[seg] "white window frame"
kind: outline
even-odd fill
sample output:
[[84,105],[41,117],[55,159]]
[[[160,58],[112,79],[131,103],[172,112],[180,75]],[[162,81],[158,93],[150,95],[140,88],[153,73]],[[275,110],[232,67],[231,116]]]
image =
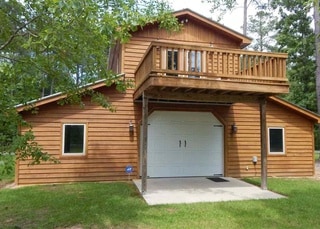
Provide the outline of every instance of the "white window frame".
[[[63,131],[62,138],[62,155],[65,156],[82,156],[86,155],[87,135],[86,137],[87,131],[87,125],[83,123],[64,123],[62,126],[62,133]],[[71,153],[65,152],[65,127],[70,125],[77,126],[83,126],[83,147],[82,152],[76,153]]]
[[[286,152],[285,148],[286,150],[285,137],[285,128],[283,127],[268,127],[268,153],[271,155],[284,155]],[[271,148],[270,145],[271,144],[270,139],[270,130],[282,130],[282,151],[280,152],[272,152],[270,148]]]

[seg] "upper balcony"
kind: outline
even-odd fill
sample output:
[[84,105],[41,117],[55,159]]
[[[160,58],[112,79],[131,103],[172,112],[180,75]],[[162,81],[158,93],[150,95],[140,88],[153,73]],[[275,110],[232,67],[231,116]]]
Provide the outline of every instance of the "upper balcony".
[[153,97],[160,99],[195,100],[206,97],[211,99],[223,96],[225,99],[237,96],[255,97],[263,95],[267,96],[288,93],[289,89],[289,85],[286,76],[286,64],[287,54],[281,53],[274,53],[258,52],[236,49],[220,49],[208,47],[184,45],[170,43],[152,42],[138,66],[135,73],[136,87],[134,95],[135,100],[140,98],[143,92],[146,92]]

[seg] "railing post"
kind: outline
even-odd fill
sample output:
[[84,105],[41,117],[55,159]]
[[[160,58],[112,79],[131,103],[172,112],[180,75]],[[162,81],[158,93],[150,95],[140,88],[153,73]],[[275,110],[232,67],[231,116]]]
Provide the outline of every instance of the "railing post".
[[158,67],[161,69],[165,69],[167,68],[166,64],[167,66],[166,59],[167,49],[162,46],[160,48],[160,56],[159,54],[160,58],[160,64],[162,64]]

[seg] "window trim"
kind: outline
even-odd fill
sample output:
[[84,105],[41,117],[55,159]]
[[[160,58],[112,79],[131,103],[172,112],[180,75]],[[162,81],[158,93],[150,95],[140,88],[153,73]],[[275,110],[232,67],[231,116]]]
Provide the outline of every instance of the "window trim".
[[[285,135],[285,129],[286,128],[282,127],[277,126],[279,127],[274,126],[276,127],[268,127],[268,154],[271,155],[284,155],[286,154],[286,150]],[[270,145],[271,144],[270,139],[270,130],[272,130],[273,129],[278,129],[282,130],[282,151],[280,152],[271,152],[270,149],[271,148]]]
[[[87,147],[87,124],[85,123],[63,123],[62,126],[62,146],[61,148],[62,156],[84,156],[86,155]],[[65,127],[69,125],[73,125],[82,126],[84,127],[83,132],[83,152],[79,153],[67,153],[64,151],[65,147]]]

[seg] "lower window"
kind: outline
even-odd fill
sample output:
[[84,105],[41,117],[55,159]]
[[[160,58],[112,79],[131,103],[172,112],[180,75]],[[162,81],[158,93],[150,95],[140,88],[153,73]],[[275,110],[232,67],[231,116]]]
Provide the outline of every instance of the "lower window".
[[269,128],[268,128],[269,150],[269,154],[285,154],[284,128],[280,127],[271,127]]
[[84,124],[63,124],[63,143],[62,154],[65,155],[85,155],[86,143],[86,125]]

